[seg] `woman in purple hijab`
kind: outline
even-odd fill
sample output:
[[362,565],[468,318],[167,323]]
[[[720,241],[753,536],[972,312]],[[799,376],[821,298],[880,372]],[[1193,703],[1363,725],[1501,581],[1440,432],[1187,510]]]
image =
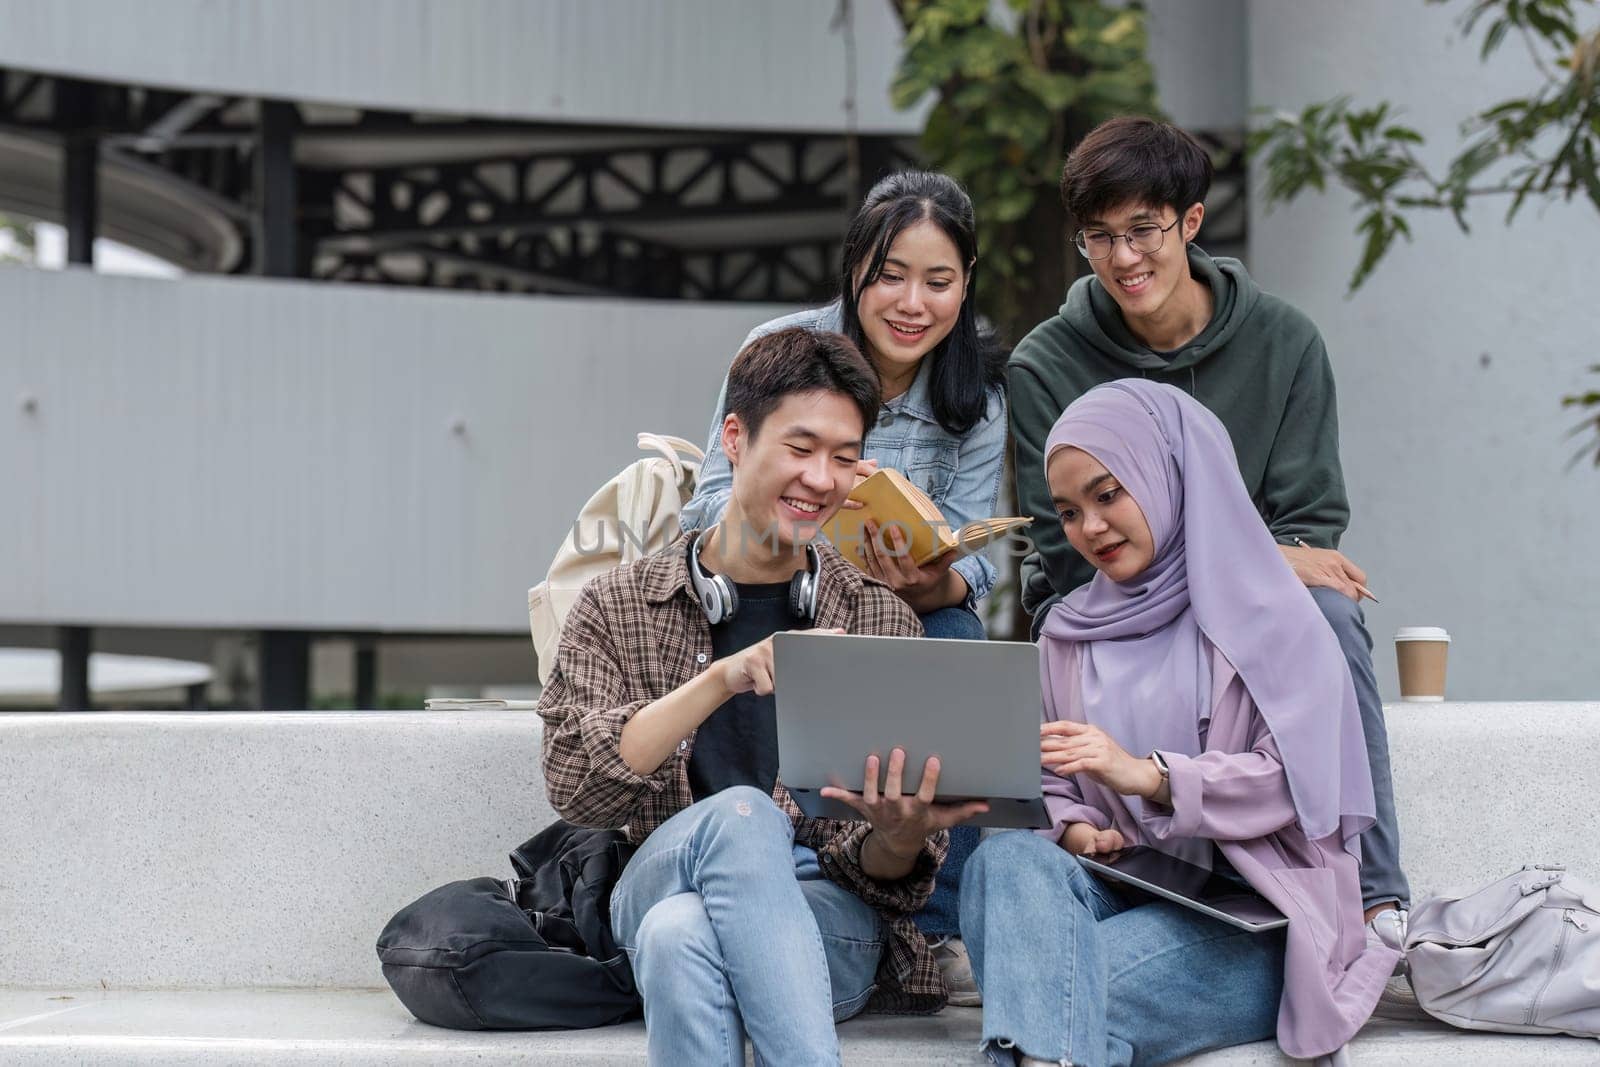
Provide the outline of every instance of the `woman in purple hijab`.
[[[1369,1018],[1397,954],[1366,936],[1358,874],[1360,833],[1373,822],[1374,794],[1352,683],[1341,651],[1310,596],[1288,567],[1244,489],[1226,430],[1208,410],[1178,389],[1137,379],[1098,386],[1066,410],[1046,441],[1046,473],[1067,539],[1098,569],[1094,579],[1055,605],[1040,634],[1044,711],[1040,757],[1051,827],[1039,834],[1007,833],[984,842],[962,879],[961,925],[984,996],[983,1048],[994,1063],[1063,1063],[1084,1067],[1165,1063],[1208,1049],[1275,1037],[1285,1053],[1302,1059],[1334,1055]],[[1172,902],[1137,900],[1091,874],[1073,857],[1145,845],[1249,885],[1290,919],[1286,932],[1249,933]]]

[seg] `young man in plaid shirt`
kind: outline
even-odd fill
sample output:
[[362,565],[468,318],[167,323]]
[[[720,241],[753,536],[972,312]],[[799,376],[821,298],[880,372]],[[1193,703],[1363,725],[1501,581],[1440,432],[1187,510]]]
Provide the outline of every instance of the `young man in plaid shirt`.
[[864,1010],[936,1012],[946,1000],[940,973],[909,916],[925,903],[947,846],[947,829],[986,808],[984,804],[935,805],[938,760],[929,759],[917,794],[902,793],[904,752],[864,759],[864,791],[825,790],[862,814],[860,822],[806,818],[778,781],[771,634],[806,627],[879,635],[921,636],[917,617],[891,589],[860,573],[816,534],[853,488],[865,429],[876,421],[881,388],[869,361],[842,335],[791,328],[751,342],[730,368],[721,443],[733,467],[732,496],[720,525],[588,583],[564,623],[555,670],[541,700],[544,772],[552,804],[565,819],[588,826],[623,828],[638,848],[611,897],[613,931],[629,955],[643,999],[651,1064],[743,1064],[746,1031],[763,1063],[839,1063],[834,1022]]

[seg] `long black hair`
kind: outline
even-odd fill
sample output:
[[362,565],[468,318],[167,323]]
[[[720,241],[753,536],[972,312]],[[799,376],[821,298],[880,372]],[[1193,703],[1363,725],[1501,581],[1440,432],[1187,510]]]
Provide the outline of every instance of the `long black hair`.
[[974,210],[969,196],[953,178],[936,172],[902,171],[888,175],[873,186],[850,223],[843,242],[840,284],[843,332],[866,352],[866,341],[857,310],[860,296],[877,280],[894,241],[907,228],[926,220],[935,223],[956,247],[966,274],[966,288],[956,324],[948,335],[923,358],[930,360],[930,390],[936,419],[945,430],[956,435],[967,433],[985,415],[990,388],[1004,386],[1005,353],[990,331],[979,329],[976,310],[977,246]]

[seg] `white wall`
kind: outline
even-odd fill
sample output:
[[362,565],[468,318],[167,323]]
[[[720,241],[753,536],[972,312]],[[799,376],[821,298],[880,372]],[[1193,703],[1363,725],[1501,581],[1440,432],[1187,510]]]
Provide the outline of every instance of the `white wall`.
[[[0,0],[0,65],[137,83],[407,110],[624,125],[775,130],[837,130],[845,127],[846,48],[844,35],[831,27],[838,0],[669,0],[137,0]],[[902,34],[887,0],[853,0],[859,126],[864,132],[915,132],[921,118],[893,110],[887,98]]]
[[[1355,297],[1344,296],[1359,247],[1348,197],[1311,195],[1266,215],[1256,203],[1250,236],[1252,269],[1260,283],[1309,312],[1326,336],[1339,384],[1344,464],[1355,516],[1344,549],[1366,568],[1382,605],[1368,608],[1385,695],[1395,695],[1392,635],[1397,625],[1440,624],[1452,631],[1450,695],[1472,700],[1593,698],[1600,693],[1600,470],[1565,467],[1577,443],[1566,436],[1578,416],[1558,408],[1559,397],[1597,384],[1583,369],[1599,359],[1600,305],[1594,263],[1600,216],[1590,205],[1531,205],[1510,230],[1502,226],[1504,203],[1486,203],[1471,212],[1472,235],[1460,234],[1447,218],[1418,216],[1415,242],[1399,246]],[[1350,92],[1358,103],[1391,98],[1430,139],[1430,161],[1447,161],[1459,120],[1482,106],[1522,93],[1535,84],[1527,53],[1513,38],[1487,66],[1477,60],[1479,38],[1460,40],[1455,22],[1464,4],[1439,8],[1413,0],[1253,0],[1249,8],[1251,105],[1297,109],[1312,101]]]
[[1194,130],[1231,130],[1243,126],[1248,110],[1245,0],[1147,0],[1148,52],[1162,109],[1177,124]]
[[228,278],[143,279],[15,268],[0,271],[0,321],[7,323],[0,372],[0,621],[179,627],[272,627],[450,633],[526,631],[525,589],[538,579],[587,494],[633,458],[639,429],[703,438],[722,374],[748,329],[781,309],[768,306],[505,297]]

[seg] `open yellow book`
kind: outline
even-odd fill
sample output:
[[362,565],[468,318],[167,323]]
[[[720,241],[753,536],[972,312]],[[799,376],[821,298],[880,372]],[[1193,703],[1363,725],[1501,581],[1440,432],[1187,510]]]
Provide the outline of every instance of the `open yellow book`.
[[866,539],[865,522],[870,519],[878,525],[883,546],[892,546],[889,530],[896,525],[910,544],[909,557],[921,567],[953,551],[976,552],[1010,532],[1031,525],[1031,517],[999,517],[975,521],[952,532],[947,520],[927,495],[896,469],[884,468],[864,479],[848,496],[865,506],[859,509],[842,508],[821,530],[846,558],[865,571],[863,548]]

